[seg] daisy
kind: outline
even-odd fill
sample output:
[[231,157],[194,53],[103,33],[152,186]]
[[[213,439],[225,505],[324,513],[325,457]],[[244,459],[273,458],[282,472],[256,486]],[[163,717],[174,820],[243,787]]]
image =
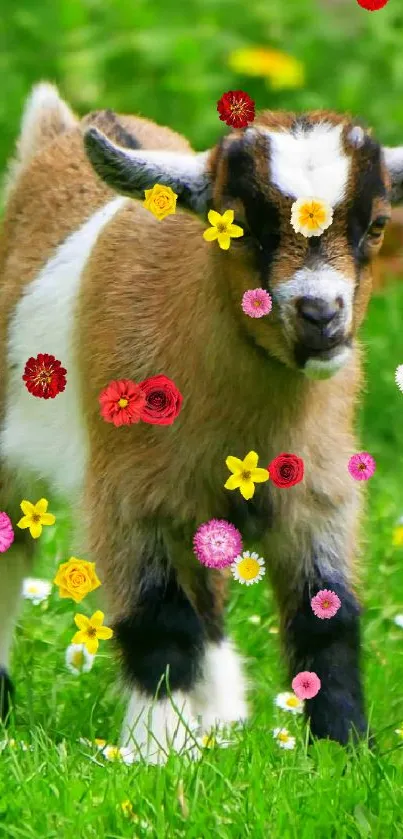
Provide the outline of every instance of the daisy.
[[395,375],[395,381],[399,389],[403,392],[403,363],[396,368]]
[[341,607],[341,602],[338,596],[333,591],[325,589],[319,591],[311,600],[311,606],[314,613],[318,618],[325,619],[329,619],[333,617]]
[[320,199],[314,198],[302,198],[297,200],[292,204],[291,213],[291,223],[296,233],[300,233],[306,237],[319,236],[331,225],[333,218],[333,212],[330,205]]
[[111,745],[107,745],[102,749],[102,753],[107,760],[113,762],[118,761],[122,761],[128,765],[132,764],[134,761],[134,754],[133,750],[128,747],[120,747]]
[[53,585],[48,581],[34,578],[26,578],[23,580],[22,595],[24,598],[32,601],[33,605],[38,605],[47,600],[50,594]]
[[146,401],[146,398],[139,384],[126,379],[112,381],[99,395],[100,411],[101,415],[106,422],[112,423],[117,427],[124,425],[128,425],[139,422],[141,417],[141,413]]
[[17,524],[18,528],[25,529],[29,528],[32,538],[36,539],[40,537],[44,525],[49,526],[54,524],[56,520],[54,515],[47,512],[48,502],[45,498],[41,498],[35,505],[25,499],[19,504],[24,515]]
[[295,737],[290,735],[287,729],[283,728],[275,728],[273,731],[273,736],[277,741],[278,745],[282,748],[287,750],[294,749],[296,740]]
[[255,625],[260,625],[261,621],[261,620],[260,616],[256,615],[252,615],[247,618],[248,622]]
[[65,659],[66,665],[70,671],[75,675],[79,675],[85,672],[89,672],[92,668],[95,656],[90,654],[87,650],[84,644],[70,644],[66,650]]
[[255,119],[255,104],[248,94],[241,90],[225,92],[217,103],[217,109],[220,120],[225,122],[228,125],[237,128],[245,127]]
[[367,452],[363,452],[355,454],[351,457],[348,463],[348,469],[352,477],[356,480],[367,480],[373,476],[376,468],[376,463],[373,457]]
[[234,210],[228,209],[222,215],[212,209],[208,213],[208,220],[212,226],[204,231],[203,236],[204,240],[209,242],[217,240],[221,249],[229,250],[231,238],[237,238],[243,236],[243,229],[239,226],[233,224],[234,214]]
[[401,739],[403,739],[403,725],[402,723],[402,727],[397,729],[395,729],[395,733],[398,734]]
[[253,318],[259,318],[269,314],[272,308],[272,299],[268,292],[261,288],[255,288],[257,289],[247,290],[244,294],[242,300],[242,308],[245,314]]
[[66,376],[67,370],[61,366],[61,362],[57,360],[54,355],[45,354],[40,353],[36,358],[30,357],[26,363],[22,378],[28,391],[34,396],[45,399],[54,398],[61,392],[65,390],[66,384]]
[[403,614],[399,614],[394,617],[394,623],[398,626],[402,628],[403,628]]
[[231,567],[232,574],[236,580],[242,584],[251,585],[260,581],[263,577],[265,573],[264,560],[258,556],[258,554],[254,552],[245,551],[242,555],[237,557]]
[[227,748],[231,746],[231,742],[225,739],[219,734],[215,733],[211,731],[206,733],[200,738],[199,743],[200,747],[203,748],[210,749],[218,747],[223,748]]
[[317,695],[321,687],[321,682],[316,673],[307,671],[299,672],[292,681],[292,687],[298,698],[302,700],[306,699],[310,699]]
[[8,515],[4,512],[0,512],[0,553],[6,552],[10,547],[14,540],[14,533],[11,521]]
[[104,640],[110,639],[113,635],[113,629],[103,626],[104,612],[97,610],[90,619],[81,614],[76,614],[74,620],[79,630],[74,636],[72,640],[72,644],[84,644],[88,652],[93,655],[97,652],[99,644],[99,639]]
[[254,451],[250,451],[246,456],[243,461],[238,458],[231,456],[226,457],[226,464],[228,468],[233,474],[229,477],[224,485],[226,489],[232,490],[239,489],[244,499],[248,500],[253,497],[255,490],[254,484],[267,481],[269,478],[269,473],[267,469],[257,468],[258,456]]
[[198,527],[193,540],[194,552],[201,563],[206,566],[216,568],[223,568],[233,563],[235,558],[242,550],[242,538],[240,532],[230,523],[225,520],[213,519]]
[[276,706],[284,710],[289,711],[294,715],[302,713],[304,708],[304,702],[292,692],[282,692],[277,695],[274,701]]

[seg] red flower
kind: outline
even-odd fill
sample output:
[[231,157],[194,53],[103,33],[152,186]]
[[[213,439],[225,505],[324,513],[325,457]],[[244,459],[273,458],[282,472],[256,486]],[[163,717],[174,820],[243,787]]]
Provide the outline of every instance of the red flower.
[[106,422],[111,422],[117,427],[124,425],[128,425],[139,422],[141,417],[141,412],[145,403],[145,397],[139,385],[130,380],[119,380],[113,381],[99,394],[99,400],[101,407],[101,415]]
[[282,453],[269,464],[267,468],[269,472],[270,479],[275,486],[282,488],[288,488],[302,481],[304,474],[304,463],[302,459],[293,454],[286,453]]
[[241,128],[245,127],[255,119],[255,103],[245,92],[241,90],[225,92],[217,103],[217,110],[220,115],[220,120],[226,122],[227,126],[232,126],[236,128]]
[[142,381],[139,386],[145,396],[145,404],[141,412],[141,420],[151,424],[164,425],[168,425],[172,424],[178,415],[181,409],[183,398],[173,381],[164,375],[158,375]]
[[374,11],[379,10],[387,4],[388,0],[357,0],[358,4],[363,8],[369,11]]
[[61,366],[61,362],[55,359],[53,355],[39,353],[36,358],[30,357],[26,363],[22,378],[28,391],[33,395],[37,397],[46,399],[51,398],[55,398],[57,394],[65,390],[66,384],[66,369]]

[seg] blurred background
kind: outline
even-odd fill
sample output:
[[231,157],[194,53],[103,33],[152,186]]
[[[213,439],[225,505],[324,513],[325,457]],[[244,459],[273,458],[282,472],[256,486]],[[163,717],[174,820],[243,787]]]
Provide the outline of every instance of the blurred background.
[[[401,0],[391,0],[381,12],[369,13],[352,0],[205,0],[23,0],[11,3],[0,0],[0,172],[3,172],[17,133],[23,102],[33,83],[41,79],[54,80],[73,107],[81,114],[100,107],[141,114],[186,134],[198,151],[209,146],[228,130],[218,118],[216,104],[222,93],[230,89],[243,89],[255,100],[257,108],[299,110],[325,108],[348,111],[365,119],[384,143],[403,143],[403,5]],[[388,268],[394,272],[403,268],[399,251],[403,242],[403,214],[397,211],[377,273],[377,284],[384,282]]]

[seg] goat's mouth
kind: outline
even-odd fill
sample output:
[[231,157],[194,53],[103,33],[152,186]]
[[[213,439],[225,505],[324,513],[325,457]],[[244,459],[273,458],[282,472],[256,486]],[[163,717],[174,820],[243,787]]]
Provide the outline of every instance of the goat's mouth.
[[348,361],[351,357],[352,351],[352,338],[346,338],[345,340],[336,342],[333,346],[321,349],[310,347],[305,344],[297,344],[294,349],[294,355],[297,366],[308,378],[317,379],[326,379],[331,377],[337,373]]

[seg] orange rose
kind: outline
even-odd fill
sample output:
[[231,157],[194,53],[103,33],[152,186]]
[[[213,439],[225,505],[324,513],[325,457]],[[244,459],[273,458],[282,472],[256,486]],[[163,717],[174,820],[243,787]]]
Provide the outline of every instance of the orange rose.
[[61,598],[71,598],[77,603],[81,601],[87,594],[99,587],[101,583],[96,574],[95,569],[95,563],[84,561],[75,557],[71,557],[68,562],[61,564],[54,580],[54,584],[59,586],[59,594]]

